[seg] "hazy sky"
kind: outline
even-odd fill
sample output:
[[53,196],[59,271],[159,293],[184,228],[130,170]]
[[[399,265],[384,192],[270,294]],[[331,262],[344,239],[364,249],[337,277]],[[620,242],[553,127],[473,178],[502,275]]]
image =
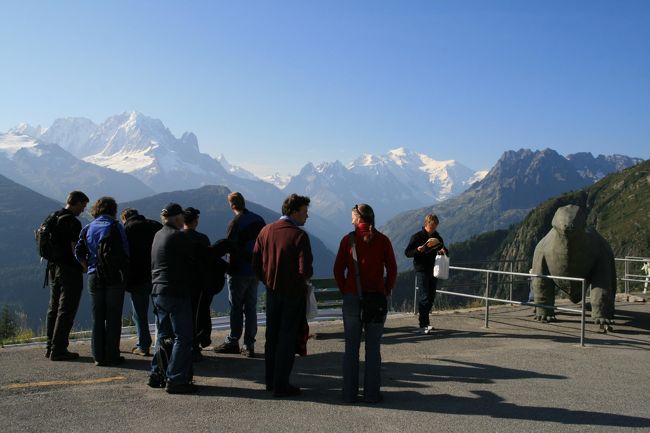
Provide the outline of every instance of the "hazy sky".
[[162,120],[177,137],[188,130],[197,134],[201,150],[251,169],[261,175],[276,172],[295,174],[305,162],[349,161],[363,153],[381,154],[400,145],[440,159],[455,159],[474,169],[490,168],[504,150],[553,148],[564,154],[581,151],[650,157],[650,0],[468,1],[423,0],[313,1],[45,1],[15,0],[2,3],[0,33],[0,132],[23,122],[48,126],[58,117],[82,116],[99,123],[114,114],[134,110]]

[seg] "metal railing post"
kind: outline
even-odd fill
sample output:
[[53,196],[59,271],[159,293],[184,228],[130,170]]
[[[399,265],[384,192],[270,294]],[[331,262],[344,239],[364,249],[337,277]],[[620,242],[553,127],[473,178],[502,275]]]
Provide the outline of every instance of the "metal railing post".
[[413,308],[413,314],[416,315],[417,313],[417,277],[415,277],[415,272],[414,275],[414,289]]
[[586,294],[586,286],[585,279],[583,279],[582,282],[582,296],[581,319],[581,323],[580,346],[584,348],[585,326]]
[[[509,296],[509,300],[512,301],[513,297],[514,276],[514,275],[511,274],[510,276],[510,285]],[[511,262],[510,265],[510,271],[511,273],[513,272],[514,262]]]
[[486,304],[485,315],[485,328],[489,328],[489,292],[490,274],[488,271],[486,274],[486,281],[485,300]]
[[630,294],[630,283],[631,282],[627,281],[627,275],[629,270],[628,265],[627,257],[625,257],[625,262],[624,260],[623,264],[625,271],[625,294],[628,295]]

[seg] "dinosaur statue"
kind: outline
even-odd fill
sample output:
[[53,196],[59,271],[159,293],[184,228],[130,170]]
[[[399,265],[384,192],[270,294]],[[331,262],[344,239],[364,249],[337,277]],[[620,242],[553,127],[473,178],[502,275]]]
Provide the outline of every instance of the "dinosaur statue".
[[[568,205],[559,208],[553,217],[551,230],[538,243],[534,252],[532,273],[537,274],[585,278],[588,286],[591,285],[591,316],[595,323],[600,325],[601,332],[611,331],[613,322],[616,286],[616,274],[614,256],[611,248],[607,241],[594,229],[586,228],[586,214],[580,206]],[[581,282],[544,278],[533,278],[533,294],[535,304],[555,305],[555,288],[557,287],[568,294],[570,300],[575,303],[581,302]],[[535,307],[535,320],[546,321],[555,320],[554,309]]]

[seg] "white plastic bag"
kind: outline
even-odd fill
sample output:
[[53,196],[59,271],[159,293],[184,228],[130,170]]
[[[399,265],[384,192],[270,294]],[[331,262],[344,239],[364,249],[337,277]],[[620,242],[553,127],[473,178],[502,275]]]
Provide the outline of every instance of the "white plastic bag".
[[433,276],[439,279],[443,279],[444,280],[449,278],[449,258],[445,255],[437,255],[435,261],[433,272]]
[[306,309],[306,316],[307,320],[312,320],[318,316],[318,309],[314,291],[314,286],[309,282],[307,286]]

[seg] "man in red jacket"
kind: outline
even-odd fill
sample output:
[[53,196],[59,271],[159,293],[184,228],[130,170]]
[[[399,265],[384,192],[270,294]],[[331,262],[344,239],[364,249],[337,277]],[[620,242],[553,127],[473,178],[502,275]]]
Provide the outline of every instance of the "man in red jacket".
[[284,201],[282,208],[283,215],[279,220],[264,227],[256,239],[252,260],[252,266],[256,276],[267,286],[266,307],[266,342],[265,347],[266,389],[273,392],[274,397],[296,396],[301,393],[300,388],[289,384],[289,377],[293,366],[298,332],[305,315],[307,282],[313,273],[313,258],[308,234],[299,227],[304,225],[308,217],[308,207],[311,200],[307,197],[293,194]]

